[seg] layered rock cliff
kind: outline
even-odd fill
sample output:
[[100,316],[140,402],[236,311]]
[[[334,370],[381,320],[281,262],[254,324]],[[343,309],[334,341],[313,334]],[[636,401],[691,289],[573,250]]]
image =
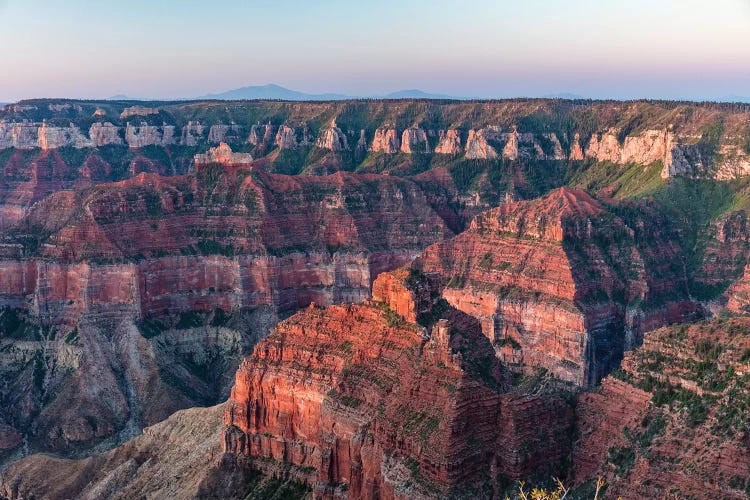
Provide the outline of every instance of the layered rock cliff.
[[367,298],[375,275],[405,264],[426,245],[452,234],[417,185],[406,180],[349,174],[302,179],[210,165],[189,176],[165,178],[149,175],[75,192],[61,191],[36,204],[27,216],[5,234],[0,262],[0,305],[13,320],[2,333],[2,416],[13,429],[5,433],[9,444],[14,433],[24,434],[34,449],[73,453],[100,443],[122,441],[143,425],[155,423],[181,407],[214,403],[227,395],[231,375],[241,355],[266,333],[277,317],[313,302],[320,304],[359,302]]
[[[701,307],[691,299],[682,275],[666,263],[682,259],[677,234],[669,232],[666,220],[662,221],[663,226],[647,226],[630,212],[637,206],[607,207],[581,191],[562,188],[542,199],[508,204],[477,216],[465,232],[452,239],[429,247],[413,264],[416,269],[440,276],[443,283],[442,295],[451,305],[479,319],[483,330],[504,362],[521,367],[537,366],[546,368],[559,378],[585,386],[592,385],[618,365],[624,351],[638,345],[645,331],[666,323],[689,320],[701,315]],[[626,212],[629,225],[617,215],[618,211]],[[640,217],[652,217],[646,212]]]
[[620,371],[604,380],[600,389],[594,393],[581,395],[577,411],[580,436],[572,460],[577,481],[583,482],[602,474],[609,484],[607,494],[628,499],[696,496],[702,498],[746,498],[750,481],[750,449],[748,445],[747,424],[749,415],[747,378],[750,347],[750,320],[743,318],[718,319],[698,325],[664,328],[648,334],[642,348],[626,355]]
[[[570,443],[573,411],[565,400],[554,395],[530,396],[511,391],[508,374],[497,361],[476,320],[450,308],[445,309],[429,290],[401,273],[393,276],[383,275],[376,280],[376,290],[390,289],[389,302],[305,309],[279,325],[240,366],[225,417],[224,448],[229,453],[250,457],[252,464],[270,474],[282,467],[294,478],[311,486],[317,498],[431,498],[447,495],[453,498],[484,496],[498,488],[492,476],[517,477],[554,469]],[[399,315],[391,306],[415,300],[410,287],[416,287],[417,296],[426,290],[428,304],[405,306],[406,311],[426,307],[432,314],[424,327]]]

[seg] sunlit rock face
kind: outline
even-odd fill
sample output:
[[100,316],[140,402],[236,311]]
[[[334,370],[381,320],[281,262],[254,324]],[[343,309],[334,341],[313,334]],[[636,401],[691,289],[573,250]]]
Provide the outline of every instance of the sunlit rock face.
[[[562,188],[543,198],[528,202],[510,203],[477,216],[466,231],[452,239],[430,246],[412,265],[421,271],[443,277],[442,295],[452,306],[479,319],[484,333],[497,348],[499,358],[511,365],[544,367],[560,378],[584,386],[593,385],[617,365],[624,352],[640,344],[644,332],[667,323],[692,319],[701,314],[701,307],[691,300],[678,273],[668,272],[665,257],[668,253],[679,259],[680,254],[674,242],[656,228],[657,238],[636,237],[632,229],[600,203],[582,191]],[[638,309],[627,305],[657,302],[661,307]],[[671,298],[664,304],[663,293]]]
[[459,131],[455,129],[445,130],[439,131],[439,140],[434,152],[438,154],[457,155],[461,153],[461,136]]
[[388,154],[392,154],[397,153],[400,149],[400,140],[397,131],[394,129],[390,129],[380,128],[375,131],[375,135],[372,143],[371,150],[374,152],[380,152]]
[[222,142],[219,146],[210,148],[206,154],[200,154],[196,155],[194,160],[197,167],[200,166],[204,166],[212,163],[216,163],[229,166],[234,165],[250,165],[253,161],[252,155],[248,153],[234,153],[229,145]]
[[[436,311],[427,328],[400,315],[395,310],[431,312],[436,305],[427,283],[403,270],[389,276],[388,272],[377,279],[373,288],[389,302],[305,309],[280,324],[240,365],[226,412],[223,445],[226,452],[250,458],[252,465],[271,474],[272,464],[281,462],[292,477],[311,486],[321,498],[426,498],[461,492],[491,469],[511,478],[553,469],[570,446],[573,408],[560,397],[526,397],[511,390],[508,377],[476,320],[455,310]],[[428,301],[409,305],[414,299]]]
[[8,235],[24,240],[27,227],[38,227],[38,241],[2,247],[0,266],[0,322],[11,317],[13,336],[0,338],[0,373],[11,389],[0,393],[0,424],[5,448],[17,448],[18,433],[39,449],[70,455],[106,442],[116,443],[184,406],[212,404],[226,398],[239,361],[281,316],[311,304],[359,303],[367,299],[376,275],[406,264],[427,245],[452,234],[416,183],[398,178],[340,173],[325,177],[295,177],[269,174],[244,167],[227,147],[218,146],[210,155],[210,165],[188,176],[163,177],[146,173],[127,180],[78,190],[64,190],[42,199]]

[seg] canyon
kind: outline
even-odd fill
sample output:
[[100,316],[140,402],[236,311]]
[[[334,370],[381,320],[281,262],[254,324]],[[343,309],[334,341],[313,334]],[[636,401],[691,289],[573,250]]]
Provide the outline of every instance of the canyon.
[[[747,484],[746,394],[749,231],[746,177],[750,172],[750,109],[739,105],[518,99],[505,101],[166,102],[31,100],[0,110],[0,470],[0,497],[101,497],[160,496],[245,498],[259,493],[321,498],[505,498],[521,480],[542,481],[558,476],[584,494],[598,477],[606,478],[608,496],[635,498],[697,493],[741,498]],[[674,465],[690,463],[691,477]],[[695,458],[684,451],[694,439]]]

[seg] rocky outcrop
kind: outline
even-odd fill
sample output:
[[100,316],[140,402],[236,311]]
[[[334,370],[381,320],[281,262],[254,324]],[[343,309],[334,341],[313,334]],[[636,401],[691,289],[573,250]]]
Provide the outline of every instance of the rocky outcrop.
[[668,177],[676,169],[681,171],[680,160],[674,165],[674,157],[677,146],[676,138],[672,131],[665,129],[661,130],[646,130],[637,135],[626,136],[623,144],[620,144],[617,130],[611,130],[607,132],[593,135],[586,149],[585,156],[600,161],[607,161],[620,164],[635,163],[645,165],[649,165],[658,161],[663,163],[662,179]]
[[465,157],[468,159],[494,159],[498,157],[497,151],[493,147],[488,144],[487,131],[484,129],[477,130],[471,129],[468,133],[468,137],[466,145],[466,150]]
[[81,148],[93,146],[92,141],[81,133],[80,129],[72,124],[68,128],[56,127],[48,127],[44,122],[38,130],[38,141],[40,149],[54,149],[62,147],[70,147]]
[[38,147],[38,125],[29,122],[17,123],[12,123],[0,122],[0,148],[4,149],[8,148],[25,149],[30,149]]
[[672,150],[675,146],[675,138],[673,133],[667,130],[647,130],[636,136],[629,136],[625,138],[620,157],[619,162],[624,164],[633,163],[648,165],[655,162],[660,161],[667,165],[671,162],[671,154]]
[[419,128],[411,128],[404,130],[402,136],[400,151],[408,154],[415,153],[429,153],[430,149],[426,132]]
[[615,132],[609,132],[601,134],[593,134],[584,154],[588,158],[593,158],[599,161],[607,161],[615,163],[619,163],[621,156],[621,147],[617,136]]
[[439,131],[439,138],[437,146],[435,148],[435,153],[439,154],[456,155],[460,154],[461,150],[461,140],[460,131],[456,129],[451,129],[446,131]]
[[569,155],[569,159],[573,161],[580,161],[584,159],[584,154],[580,144],[580,134],[576,133],[571,144],[570,154]]
[[400,149],[399,135],[395,129],[378,128],[375,132],[371,148],[371,151],[376,152],[380,152],[388,154],[396,154]]
[[750,352],[750,320],[746,318],[729,318],[688,326],[663,328],[647,335],[642,348],[627,354],[616,377],[606,378],[597,393],[581,395],[577,410],[580,435],[572,460],[576,481],[580,483],[600,475],[608,482],[607,494],[629,499],[696,496],[702,498],[745,498],[750,477],[750,449],[747,442],[746,424],[750,415],[750,408],[745,401],[750,391],[747,380],[748,365],[746,353]]
[[120,119],[124,120],[133,116],[145,116],[157,114],[160,112],[158,108],[147,107],[138,105],[126,108],[122,111],[120,115]]
[[252,164],[253,160],[252,155],[248,153],[234,153],[228,144],[222,142],[216,147],[210,148],[206,154],[196,154],[194,160],[197,167],[204,166],[209,164],[216,163],[227,166],[239,166]]
[[274,144],[276,146],[280,149],[295,149],[298,145],[296,135],[296,133],[294,129],[285,125],[279,126],[279,128],[275,137]]
[[139,126],[135,126],[130,123],[127,124],[125,131],[125,141],[130,148],[140,148],[151,145],[158,145],[163,146],[175,143],[175,138],[174,136],[175,126],[165,125],[161,127],[148,125],[142,122]]
[[108,122],[102,123],[97,122],[97,123],[92,124],[89,130],[89,136],[93,146],[98,147],[112,144],[119,145],[123,144],[123,140],[120,136],[120,131],[121,129]]
[[349,150],[347,136],[336,125],[335,119],[329,127],[322,131],[320,136],[316,142],[316,146],[322,149],[326,149],[335,152]]
[[234,142],[240,142],[241,127],[233,123],[229,125],[221,124],[217,124],[211,125],[208,135],[208,142],[211,143]]
[[512,130],[514,131],[505,135],[506,143],[502,151],[502,157],[509,160],[513,161],[519,158],[519,136],[520,136],[516,130]]
[[[506,375],[475,321],[455,311],[443,311],[446,319],[433,320],[427,331],[379,304],[371,303],[357,306],[331,306],[323,310],[311,307],[282,322],[240,366],[225,416],[224,449],[230,453],[249,457],[252,464],[270,474],[274,463],[281,462],[292,477],[311,486],[321,498],[407,498],[462,497],[472,488],[493,490],[493,480],[483,479],[489,471],[509,477],[554,470],[562,451],[570,448],[572,408],[561,399],[550,395],[545,400],[509,392]],[[380,290],[392,289],[396,282],[380,285],[381,276],[374,285]]]
[[[500,359],[511,365],[544,367],[561,379],[585,386],[591,386],[617,365],[624,351],[639,344],[644,331],[669,322],[688,320],[700,313],[700,307],[691,301],[679,274],[664,272],[665,252],[678,252],[667,231],[654,227],[651,236],[637,235],[620,219],[609,214],[607,208],[581,191],[563,188],[541,200],[511,203],[477,216],[467,231],[448,241],[431,246],[414,262],[414,267],[426,273],[442,276],[445,284],[442,295],[454,307],[479,319],[485,334],[496,347]],[[628,303],[663,303],[667,294],[667,304],[641,312],[629,310]],[[675,294],[665,292],[674,286]]]
[[182,128],[181,139],[180,143],[187,146],[194,146],[203,140],[204,126],[199,122],[190,121]]

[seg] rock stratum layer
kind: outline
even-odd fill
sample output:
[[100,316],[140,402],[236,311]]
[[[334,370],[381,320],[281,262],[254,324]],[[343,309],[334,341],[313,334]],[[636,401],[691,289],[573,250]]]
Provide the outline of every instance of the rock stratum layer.
[[[54,102],[32,99],[0,110],[0,149],[25,149],[90,148],[125,144],[131,148],[185,146],[206,148],[221,142],[251,148],[256,159],[275,151],[317,148],[339,154],[356,148],[389,155],[399,153],[462,156],[468,159],[532,159],[540,161],[584,160],[643,165],[661,162],[663,178],[681,175],[728,179],[750,174],[748,108],[740,105],[701,105],[685,103],[636,102],[631,103],[524,100],[476,102],[389,101],[320,103],[283,103],[241,102],[228,107],[214,102],[180,103],[151,103],[147,106],[111,101]],[[302,161],[313,167],[322,157],[315,155]],[[354,168],[364,159],[360,154],[348,168]],[[174,155],[185,154],[178,148],[171,148]]]
[[633,217],[628,204],[607,206],[579,190],[562,188],[543,198],[528,202],[511,203],[476,216],[467,230],[454,238],[431,246],[412,265],[424,273],[438,275],[443,285],[442,295],[452,306],[479,319],[485,334],[495,347],[501,360],[510,365],[547,368],[557,377],[582,386],[594,385],[618,364],[624,352],[640,344],[644,332],[669,323],[686,321],[701,316],[701,306],[691,299],[682,275],[670,266],[669,262],[682,260],[678,234],[670,233],[667,221],[650,225],[644,223],[647,211]]
[[228,395],[232,375],[241,356],[277,321],[277,315],[286,315],[309,304],[357,303],[369,298],[371,283],[379,273],[402,266],[429,244],[452,234],[416,184],[402,179],[339,173],[333,176],[302,179],[211,165],[192,176],[164,178],[144,174],[129,180],[85,190],[59,192],[36,204],[26,217],[6,232],[0,260],[0,319],[3,323],[0,356],[2,410],[4,442],[18,445],[17,435],[24,435],[35,449],[74,453],[108,439],[122,440],[182,407],[215,403]]
[[[225,417],[224,450],[251,458],[252,465],[270,474],[283,468],[296,480],[310,485],[316,497],[385,498],[426,498],[447,494],[458,498],[485,495],[497,487],[495,476],[521,477],[536,472],[552,472],[570,445],[573,416],[572,407],[560,396],[528,396],[511,390],[510,377],[497,360],[477,321],[456,310],[440,308],[440,301],[431,304],[428,289],[424,306],[432,312],[432,323],[424,327],[401,316],[386,303],[374,302],[356,305],[306,309],[281,323],[240,366]],[[382,279],[402,281],[403,273],[392,277],[384,273],[376,282],[376,290],[391,289],[391,305],[416,300],[405,286],[401,295]]]
[[748,440],[747,422],[750,417],[750,388],[748,384],[748,362],[750,358],[750,318],[717,319],[700,325],[664,328],[647,335],[642,348],[626,355],[620,371],[604,380],[598,392],[581,395],[577,411],[580,437],[573,455],[574,470],[579,483],[598,475],[604,476],[609,484],[607,495],[627,499],[677,497],[722,498],[746,498],[750,489],[750,444]]
[[[151,103],[35,100],[5,107],[0,117],[0,468],[35,450],[75,458],[114,447],[183,407],[215,404],[229,397],[219,455],[208,458],[200,470],[192,453],[185,484],[164,484],[158,474],[194,441],[198,450],[221,430],[221,418],[212,430],[199,411],[194,435],[180,413],[155,435],[151,430],[112,453],[68,462],[38,454],[14,464],[0,482],[6,496],[41,495],[32,482],[66,497],[102,493],[245,497],[272,491],[289,496],[388,498],[503,498],[514,480],[562,475],[585,490],[596,475],[606,476],[612,494],[658,496],[696,491],[705,496],[736,496],[748,488],[746,428],[747,321],[736,319],[658,330],[661,326],[704,318],[726,306],[737,315],[750,311],[748,198],[745,183],[722,181],[747,174],[748,106],[677,103],[520,100],[491,102],[361,101],[326,103],[245,102]],[[673,466],[684,461],[697,476],[689,477]],[[697,456],[688,456],[684,444],[696,439]],[[59,468],[61,476],[39,477],[45,468]]]

